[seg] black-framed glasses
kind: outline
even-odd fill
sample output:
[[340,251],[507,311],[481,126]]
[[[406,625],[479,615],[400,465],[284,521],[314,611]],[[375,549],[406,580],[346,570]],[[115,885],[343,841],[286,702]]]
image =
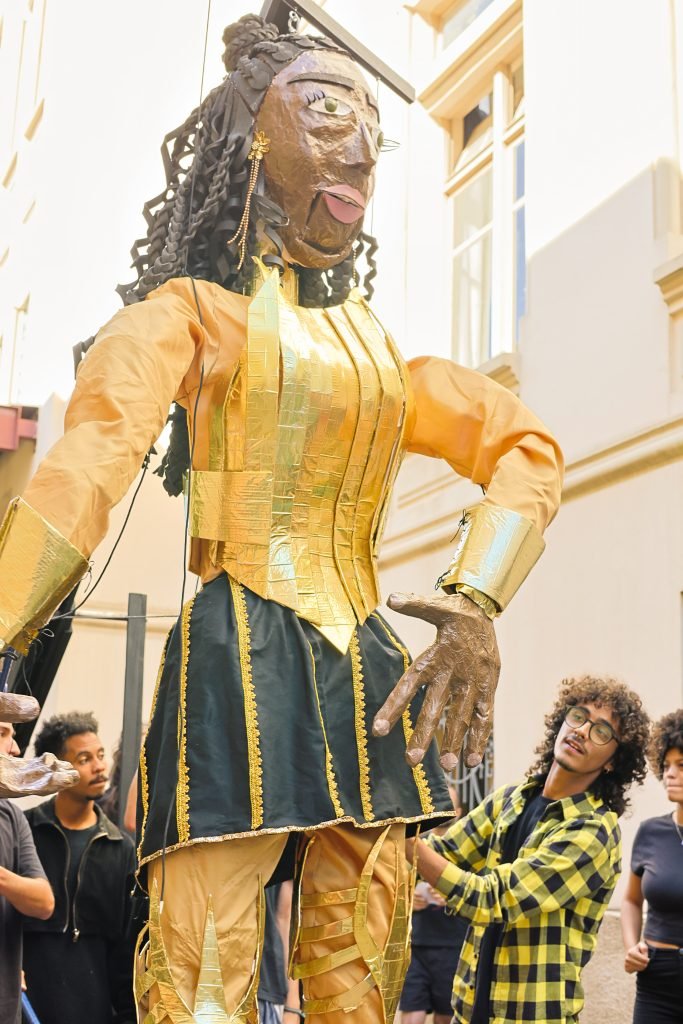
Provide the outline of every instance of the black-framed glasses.
[[589,738],[597,745],[604,745],[613,740],[618,744],[620,742],[617,737],[614,730],[610,724],[603,721],[595,722],[591,720],[586,709],[579,706],[568,706],[565,712],[565,723],[571,727],[577,729],[581,728],[586,722],[590,722]]

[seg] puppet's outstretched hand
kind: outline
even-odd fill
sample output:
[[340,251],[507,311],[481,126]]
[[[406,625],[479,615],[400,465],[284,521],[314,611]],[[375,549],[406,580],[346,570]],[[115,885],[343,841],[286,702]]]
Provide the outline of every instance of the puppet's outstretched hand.
[[440,761],[445,770],[453,770],[467,732],[466,763],[470,768],[481,762],[492,725],[494,698],[500,670],[500,659],[493,624],[483,610],[466,596],[459,594],[443,594],[432,597],[392,594],[386,602],[393,610],[423,619],[437,627],[435,642],[418,656],[398,682],[374,719],[373,735],[384,736],[391,730],[422,686],[426,686],[425,698],[406,752],[407,762],[413,766],[422,760],[446,708],[446,721]]
[[[41,756],[26,760],[16,757],[0,755],[0,799],[31,795],[47,796],[78,783],[79,773],[68,763],[57,759],[54,754],[46,753]],[[0,695],[0,721],[12,723],[26,722],[36,718],[41,710],[35,698],[25,695],[2,691]]]
[[54,754],[46,753],[38,757],[25,760],[24,759],[0,755],[0,798],[4,799],[30,795],[45,796],[70,787],[78,782],[80,773],[68,763],[57,759]]

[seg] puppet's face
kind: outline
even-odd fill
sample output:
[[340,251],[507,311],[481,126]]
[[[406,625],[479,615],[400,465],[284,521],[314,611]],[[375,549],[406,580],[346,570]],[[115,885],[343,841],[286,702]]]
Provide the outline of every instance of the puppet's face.
[[256,125],[270,139],[270,150],[263,160],[266,194],[284,210],[289,222],[280,232],[288,259],[302,266],[322,269],[336,265],[349,255],[354,241],[361,229],[364,213],[373,191],[379,139],[379,117],[377,107],[357,66],[344,54],[312,49],[304,53],[275,76],[261,106]]

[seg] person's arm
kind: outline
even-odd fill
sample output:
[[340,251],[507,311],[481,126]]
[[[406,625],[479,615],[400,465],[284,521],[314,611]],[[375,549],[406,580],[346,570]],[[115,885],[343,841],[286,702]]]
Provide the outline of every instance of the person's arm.
[[54,910],[54,897],[48,881],[44,878],[36,878],[24,877],[0,866],[0,894],[18,911],[26,916],[46,920],[50,918]]
[[4,867],[0,867],[0,895],[6,898],[15,909],[26,916],[45,920],[51,917],[54,910],[54,896],[37,854],[29,825],[21,811],[15,808],[12,813],[15,815],[16,873]]
[[642,880],[638,875],[631,871],[629,875],[626,892],[622,901],[621,914],[621,927],[625,953],[624,968],[627,973],[632,973],[644,970],[649,964],[648,948],[645,942],[641,941],[643,910]]
[[521,918],[550,913],[593,893],[614,880],[618,867],[619,841],[617,824],[611,829],[597,820],[576,820],[550,834],[533,854],[498,866],[483,874],[467,871],[448,861],[439,853],[419,840],[415,845],[418,872],[445,896],[447,904],[457,913],[480,925],[503,922],[513,923]]
[[124,828],[134,835],[136,831],[138,771],[136,769],[130,784],[127,795],[123,822]]
[[106,534],[110,510],[124,496],[151,445],[160,436],[173,398],[188,400],[179,389],[206,347],[204,330],[188,282],[174,280],[146,301],[120,311],[97,336],[97,341],[80,366],[75,387],[65,418],[65,433],[45,457],[21,498],[13,500],[0,530],[0,649],[5,643],[25,654],[33,638],[84,574],[92,552]]
[[[441,862],[454,864],[470,871],[481,871],[485,865],[495,826],[495,821],[500,813],[507,796],[513,791],[513,787],[501,787],[486,796],[484,800],[466,815],[456,819],[441,835],[434,832],[428,834],[420,845],[436,851]],[[434,878],[422,875],[425,881],[434,886]],[[414,845],[413,841],[406,840],[406,850],[411,850]]]

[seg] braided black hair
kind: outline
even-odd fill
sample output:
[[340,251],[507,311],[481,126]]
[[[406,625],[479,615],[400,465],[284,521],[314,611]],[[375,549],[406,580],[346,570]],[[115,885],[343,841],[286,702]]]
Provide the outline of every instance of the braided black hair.
[[[167,181],[163,191],[144,205],[143,212],[148,229],[147,236],[135,241],[131,251],[136,280],[116,288],[125,304],[137,302],[170,278],[187,275],[215,282],[232,292],[249,292],[253,270],[250,256],[258,253],[259,239],[268,238],[275,250],[262,256],[265,265],[284,267],[279,229],[287,222],[284,212],[264,196],[254,193],[245,260],[241,268],[237,241],[229,242],[236,232],[245,204],[250,152],[256,114],[275,75],[304,51],[315,48],[344,52],[327,38],[290,34],[280,35],[276,26],[255,15],[247,15],[225,29],[223,61],[228,74],[180,126],[167,135],[161,149]],[[326,269],[298,268],[300,304],[321,307],[343,303],[355,282],[355,265],[364,249],[368,270],[364,281],[367,297],[372,297],[377,243],[370,235],[359,235],[354,252],[337,266]],[[165,490],[174,496],[182,492],[183,475],[189,466],[189,437],[185,411],[176,406],[171,413],[171,436],[168,449],[156,474],[163,477]]]

